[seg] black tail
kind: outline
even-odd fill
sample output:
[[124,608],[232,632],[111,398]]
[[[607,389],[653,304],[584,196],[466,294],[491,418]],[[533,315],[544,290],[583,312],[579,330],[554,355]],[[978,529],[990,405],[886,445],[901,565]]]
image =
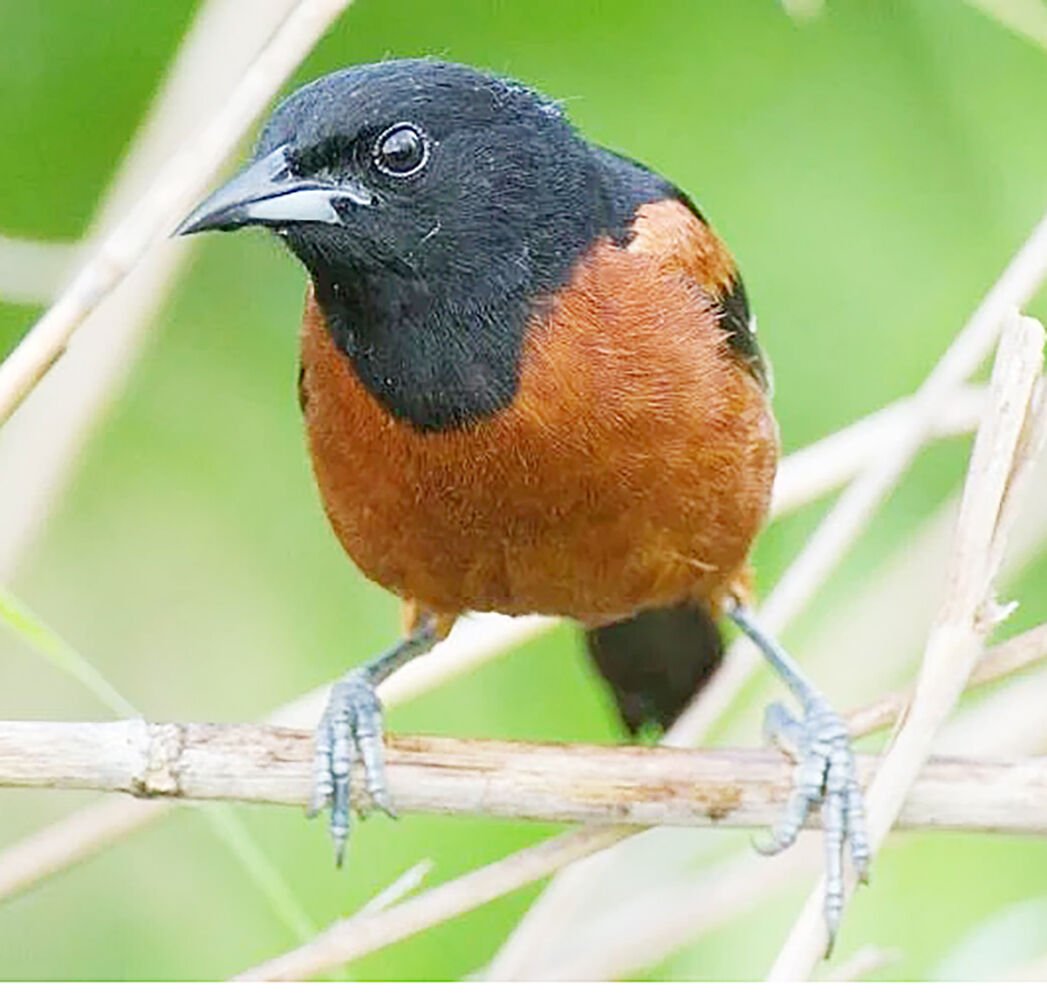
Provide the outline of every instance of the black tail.
[[723,641],[717,626],[706,609],[695,605],[682,605],[677,607],[645,611],[633,618],[586,631],[586,640],[591,659],[613,692],[621,717],[632,734],[646,724],[653,723],[667,729],[717,668],[723,657]]

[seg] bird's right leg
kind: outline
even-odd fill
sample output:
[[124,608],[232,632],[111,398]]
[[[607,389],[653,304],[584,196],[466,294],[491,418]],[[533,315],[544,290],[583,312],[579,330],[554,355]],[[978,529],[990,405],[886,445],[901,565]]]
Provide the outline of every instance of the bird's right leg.
[[776,853],[792,845],[812,808],[822,806],[826,859],[826,895],[824,909],[831,948],[842,914],[844,899],[843,851],[847,844],[856,873],[863,882],[867,880],[871,851],[865,819],[863,794],[858,781],[856,764],[846,724],[773,636],[762,627],[749,609],[736,601],[726,610],[730,618],[754,643],[797,698],[803,711],[798,719],[779,703],[769,706],[765,719],[765,734],[775,743],[792,749],[798,756],[795,785],[783,816],[771,834],[768,842],[757,846],[762,853]]
[[383,712],[375,688],[400,667],[432,648],[440,637],[436,620],[428,616],[420,621],[406,638],[370,662],[349,671],[333,686],[327,706],[316,733],[313,792],[308,815],[314,816],[330,803],[329,831],[335,848],[336,864],[342,865],[350,828],[350,783],[353,766],[362,766],[366,790],[371,801],[389,815],[394,815],[385,780],[383,734]]

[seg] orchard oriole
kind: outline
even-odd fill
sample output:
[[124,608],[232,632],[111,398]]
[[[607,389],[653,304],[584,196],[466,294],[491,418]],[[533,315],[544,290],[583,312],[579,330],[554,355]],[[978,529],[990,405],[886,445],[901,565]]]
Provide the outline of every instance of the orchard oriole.
[[347,553],[365,574],[409,602],[407,639],[336,683],[318,733],[315,811],[331,803],[330,826],[340,861],[349,831],[349,771],[359,761],[373,802],[389,810],[382,760],[382,713],[373,688],[396,668],[440,640],[458,615],[470,610],[563,615],[584,625],[595,664],[611,685],[626,725],[670,724],[718,664],[723,650],[715,620],[725,614],[757,643],[801,704],[798,719],[777,704],[768,709],[768,731],[799,748],[798,783],[767,849],[788,847],[812,807],[823,803],[828,871],[827,920],[834,930],[842,907],[843,842],[863,875],[869,855],[861,797],[845,725],[750,613],[749,550],[767,514],[780,446],[768,398],[768,372],[743,284],[731,254],[689,197],[642,164],[585,141],[557,103],[516,82],[459,65],[427,60],[400,60],[352,67],[317,80],[288,97],[268,120],[250,165],[195,209],[180,233],[261,225],[278,234],[311,276],[301,333],[300,397],[316,479],[330,522]]

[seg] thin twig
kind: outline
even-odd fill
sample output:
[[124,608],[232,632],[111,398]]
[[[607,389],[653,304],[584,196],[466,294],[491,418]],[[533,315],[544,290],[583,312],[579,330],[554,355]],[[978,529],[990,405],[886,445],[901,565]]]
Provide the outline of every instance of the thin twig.
[[1047,9],[1041,0],[966,0],[970,5],[979,10],[1020,37],[1042,48],[1047,50]]
[[169,234],[170,228],[187,209],[279,87],[350,0],[302,0],[244,74],[208,124],[168,160],[146,195],[95,251],[65,291],[11,353],[0,369],[0,425],[7,419],[60,356],[78,327],[139,262],[152,244]]
[[432,860],[425,859],[408,868],[391,883],[381,890],[363,905],[358,912],[362,914],[380,912],[400,902],[418,889],[428,876],[433,866]]
[[[915,403],[911,396],[888,405],[832,434],[791,454],[780,468],[774,487],[773,508],[777,517],[815,500],[846,484],[880,454],[893,448],[897,439],[906,437]],[[957,389],[942,408],[934,414],[931,431],[935,438],[947,438],[969,433],[975,429],[984,407],[986,392],[984,387],[964,384]]]
[[[984,650],[971,673],[967,687],[971,689],[990,683],[1037,665],[1047,657],[1047,622]],[[912,699],[912,688],[887,694],[870,705],[847,713],[845,717],[852,735],[856,737],[893,725]]]
[[870,975],[898,962],[902,957],[901,949],[894,948],[883,948],[868,944],[827,972],[820,980],[827,982],[844,982],[862,980]]
[[[799,866],[813,871],[819,857],[815,844],[804,839],[788,857],[763,858],[750,851],[738,853],[686,880],[674,879],[671,883],[632,896],[612,908],[598,907],[583,914],[571,937],[551,954],[544,954],[541,966],[528,969],[528,978],[546,981],[604,981],[622,979],[648,969],[701,936],[757,910],[767,899],[784,890],[795,878]],[[651,830],[635,838],[663,834],[667,831]]]
[[379,914],[359,916],[336,922],[312,942],[270,960],[235,977],[240,980],[294,980],[315,977],[327,970],[406,938],[500,897],[507,892],[545,877],[576,860],[587,857],[613,841],[605,828],[590,827],[541,842],[418,895]]
[[[976,438],[957,525],[948,594],[930,635],[910,709],[868,792],[867,799],[869,836],[874,851],[881,845],[899,813],[908,790],[930,752],[932,741],[965,687],[988,632],[1000,618],[992,594],[1014,505],[1008,494],[1012,483],[1030,463],[1031,453],[1022,443],[1042,436],[1037,389],[1043,366],[1044,330],[1037,321],[1015,315],[1005,326],[990,388],[991,401]],[[825,886],[823,878],[812,892],[768,976],[775,981],[807,978],[829,943],[822,912]]]
[[[0,482],[18,484],[16,489],[0,490],[0,581],[11,580],[22,555],[31,549],[75,473],[86,442],[106,413],[155,325],[153,321],[188,256],[200,248],[198,242],[172,239],[155,244],[139,265],[79,329],[70,356],[57,365],[0,431]],[[215,108],[215,95],[230,91],[297,0],[208,0],[200,5],[146,119],[139,128],[73,260],[72,251],[66,254],[63,281],[75,272],[75,264],[90,255],[91,247],[113,229],[145,193],[156,174],[180,149],[188,145]],[[18,252],[24,270],[51,282],[60,263],[52,251],[53,265],[45,271],[27,246],[11,249],[10,258]],[[0,239],[0,283],[17,279],[18,268],[10,272]],[[43,301],[49,302],[62,290],[57,287]]]

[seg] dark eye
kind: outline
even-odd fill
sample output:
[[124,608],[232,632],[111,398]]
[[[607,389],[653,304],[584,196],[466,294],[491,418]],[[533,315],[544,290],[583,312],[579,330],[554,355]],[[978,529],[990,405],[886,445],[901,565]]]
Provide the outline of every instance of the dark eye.
[[407,123],[401,123],[392,126],[383,132],[375,143],[373,155],[376,166],[383,172],[396,177],[406,177],[419,171],[426,163],[429,153],[429,144],[427,139],[418,127]]

